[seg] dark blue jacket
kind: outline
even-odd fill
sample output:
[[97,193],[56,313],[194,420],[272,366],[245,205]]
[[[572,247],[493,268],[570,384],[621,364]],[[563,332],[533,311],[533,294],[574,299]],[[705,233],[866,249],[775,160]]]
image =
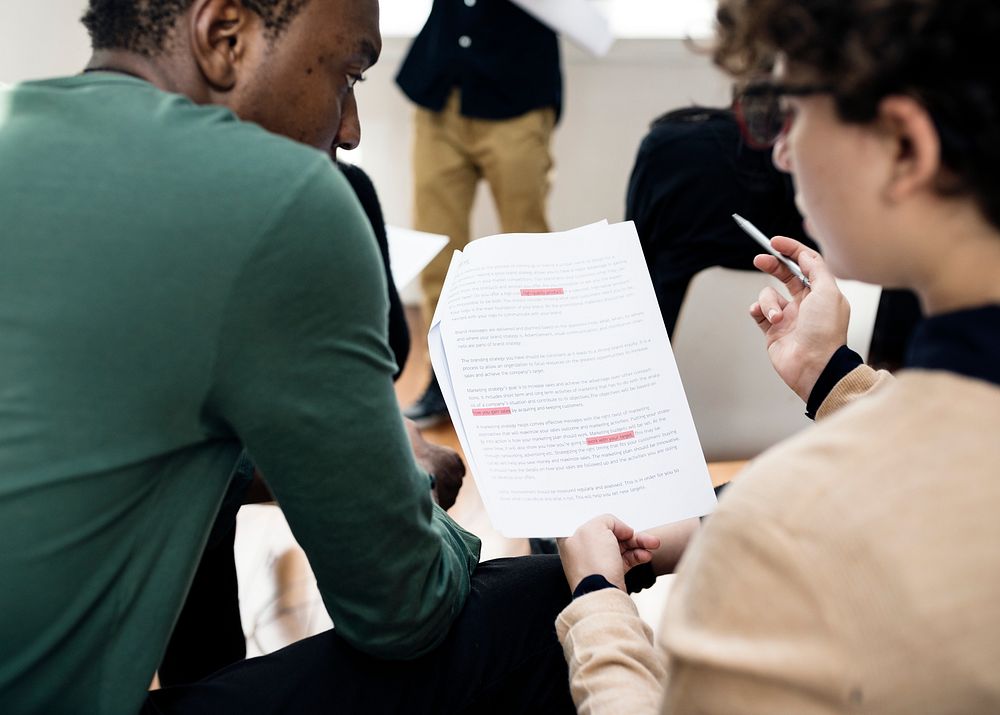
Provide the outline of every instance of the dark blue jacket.
[[562,105],[562,79],[558,38],[553,31],[507,0],[434,0],[431,13],[425,25],[413,43],[397,77],[397,84],[414,103],[434,111],[442,110],[453,87],[459,88],[461,95],[461,112],[463,116],[487,119],[508,119],[538,108],[553,107],[559,116]]

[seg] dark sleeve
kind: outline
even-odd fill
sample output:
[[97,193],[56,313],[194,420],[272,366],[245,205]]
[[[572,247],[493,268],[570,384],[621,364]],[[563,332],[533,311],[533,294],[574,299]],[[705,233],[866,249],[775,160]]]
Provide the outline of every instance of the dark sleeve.
[[247,257],[233,286],[219,331],[216,365],[206,399],[206,419],[235,434],[263,473],[315,573],[326,608],[343,638],[357,649],[382,658],[413,658],[440,644],[464,604],[478,557],[479,542],[432,504],[427,475],[415,463],[398,408],[391,379],[394,366],[386,342],[386,285],[370,227],[342,175],[327,161],[319,162],[293,188]]
[[853,370],[864,363],[860,355],[844,345],[839,348],[831,358],[818,379],[811,392],[807,401],[807,407],[806,416],[810,419],[815,420],[818,411],[837,383]]
[[395,358],[397,369],[393,377],[397,379],[405,366],[410,347],[410,337],[406,321],[404,309],[396,288],[392,275],[385,222],[379,200],[373,184],[367,174],[356,166],[337,162],[358,198],[374,232],[380,251],[387,281],[387,292],[389,303],[388,339],[390,348]]
[[635,223],[667,333],[672,336],[690,281],[698,272],[716,265],[730,266],[735,262],[750,268],[757,249],[744,237],[731,243],[730,214],[742,209],[736,199],[743,193],[733,175],[733,159],[726,153],[730,136],[717,137],[716,122],[664,122],[654,126],[640,146],[630,180],[626,205],[626,217]]
[[636,593],[650,587],[657,581],[651,563],[646,563],[635,567],[629,570],[625,575],[626,589],[628,593]]
[[661,230],[664,224],[670,224],[674,205],[669,199],[672,184],[676,179],[673,165],[661,166],[657,160],[656,138],[649,136],[643,142],[638,152],[630,177],[626,197],[625,218],[635,223],[644,257],[654,288],[660,312],[668,334],[672,336],[686,291],[691,278],[696,271],[677,269],[678,261],[672,260],[676,232]]
[[[625,573],[625,579],[626,591],[631,594],[639,592],[655,584],[656,578],[651,563],[647,563],[634,567]],[[575,599],[592,592],[606,588],[616,588],[603,575],[593,574],[584,578],[578,585],[571,596]]]

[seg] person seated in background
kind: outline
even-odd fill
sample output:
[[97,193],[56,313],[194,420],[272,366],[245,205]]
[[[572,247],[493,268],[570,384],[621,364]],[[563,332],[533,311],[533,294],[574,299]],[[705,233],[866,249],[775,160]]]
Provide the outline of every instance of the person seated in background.
[[[773,248],[797,261],[812,285],[807,288],[771,255],[755,258],[756,267],[784,281],[789,297],[766,287],[751,308],[776,371],[806,403],[820,424],[758,457],[732,485],[682,558],[660,630],[666,657],[661,660],[631,601],[620,589],[625,568],[648,557],[654,541],[608,516],[589,523],[560,545],[567,579],[579,595],[556,622],[570,668],[572,688],[580,713],[994,713],[1000,710],[1000,483],[995,476],[1000,454],[1000,82],[995,69],[995,39],[1000,33],[1000,6],[989,0],[860,0],[832,3],[822,0],[721,0],[715,61],[747,84],[742,100],[748,134],[761,143],[775,142],[775,162],[793,176],[798,204],[824,256],[785,236],[772,239]],[[899,377],[874,371],[844,347],[849,310],[833,276],[913,289],[925,312]],[[776,56],[776,72],[763,78],[753,70]]]
[[[372,227],[379,249],[386,276],[388,304],[388,343],[395,359],[397,369],[393,376],[394,381],[398,378],[405,366],[410,350],[410,336],[403,307],[392,275],[386,226],[378,196],[372,180],[361,167],[337,160],[335,149],[330,155],[347,180],[358,199]],[[351,143],[356,146],[360,144],[360,124],[357,139]]]
[[[672,336],[689,284],[698,272],[714,266],[751,271],[758,248],[732,220],[732,213],[740,214],[770,233],[795,238],[811,248],[817,247],[806,235],[795,202],[791,179],[775,167],[769,148],[754,145],[743,138],[735,110],[694,106],[671,111],[654,121],[637,154],[626,196],[626,220],[634,220],[668,335]],[[921,314],[915,294],[905,290],[883,290],[869,348],[869,363],[875,366],[897,370]]]
[[[195,0],[161,3],[91,0],[85,19],[95,51],[84,75],[25,83],[0,93],[0,325],[0,562],[5,584],[0,593],[0,700],[6,713],[238,712],[242,713],[523,711],[570,712],[572,705],[552,621],[569,596],[556,556],[478,563],[479,542],[432,503],[428,474],[416,465],[390,380],[397,368],[386,342],[386,283],[370,225],[328,151],[349,142],[344,132],[355,121],[354,85],[380,53],[376,0]],[[198,683],[147,693],[239,455],[245,450],[260,469],[308,558],[336,629],[264,657],[238,663]]]
[[695,106],[671,111],[655,120],[638,151],[627,189],[625,218],[635,223],[667,332],[671,337],[689,284],[696,273],[713,266],[754,271],[753,260],[760,250],[733,221],[732,214],[737,213],[766,230],[807,241],[794,201],[794,191],[790,179],[774,167],[769,150],[754,148],[743,140],[735,114],[731,110]]
[[[358,199],[372,227],[380,252],[385,273],[388,291],[388,344],[394,356],[397,367],[392,380],[398,379],[404,368],[410,351],[410,335],[402,302],[396,288],[391,268],[386,224],[375,187],[367,173],[358,166],[337,160],[337,146],[331,152],[331,156],[344,175]],[[404,423],[416,461],[432,478],[432,494],[435,501],[443,509],[448,510],[454,505],[462,485],[466,470],[460,456],[452,449],[428,442],[421,434],[413,420],[404,417]],[[356,148],[360,143],[361,131],[359,122],[356,132],[356,138],[344,145]]]

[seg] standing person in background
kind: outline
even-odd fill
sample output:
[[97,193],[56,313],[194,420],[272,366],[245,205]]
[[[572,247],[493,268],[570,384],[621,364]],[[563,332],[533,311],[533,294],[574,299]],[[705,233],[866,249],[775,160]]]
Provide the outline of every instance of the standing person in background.
[[[459,251],[470,241],[470,215],[479,179],[485,179],[491,189],[503,233],[547,232],[546,204],[552,161],[549,142],[562,108],[562,78],[558,38],[553,31],[507,0],[434,0],[429,18],[410,49],[397,78],[398,85],[416,106],[414,152],[414,229],[447,235],[451,242],[422,273],[425,321],[430,323],[454,249]],[[423,428],[446,419],[447,409],[434,376],[422,397],[403,413]]]

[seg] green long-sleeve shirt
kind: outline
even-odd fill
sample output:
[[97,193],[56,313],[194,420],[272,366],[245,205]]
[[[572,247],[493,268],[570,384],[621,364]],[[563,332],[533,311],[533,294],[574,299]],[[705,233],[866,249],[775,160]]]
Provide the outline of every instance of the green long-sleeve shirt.
[[104,73],[21,85],[0,93],[0,579],[0,709],[4,712],[130,713],[138,710],[165,645],[242,444],[267,478],[316,574],[323,598],[340,634],[361,650],[389,658],[415,657],[439,643],[462,605],[478,558],[478,542],[431,504],[426,475],[414,464],[392,391],[393,360],[386,344],[385,280],[372,233],[348,185],[325,155],[237,120],[223,108],[198,106],[134,78]]

